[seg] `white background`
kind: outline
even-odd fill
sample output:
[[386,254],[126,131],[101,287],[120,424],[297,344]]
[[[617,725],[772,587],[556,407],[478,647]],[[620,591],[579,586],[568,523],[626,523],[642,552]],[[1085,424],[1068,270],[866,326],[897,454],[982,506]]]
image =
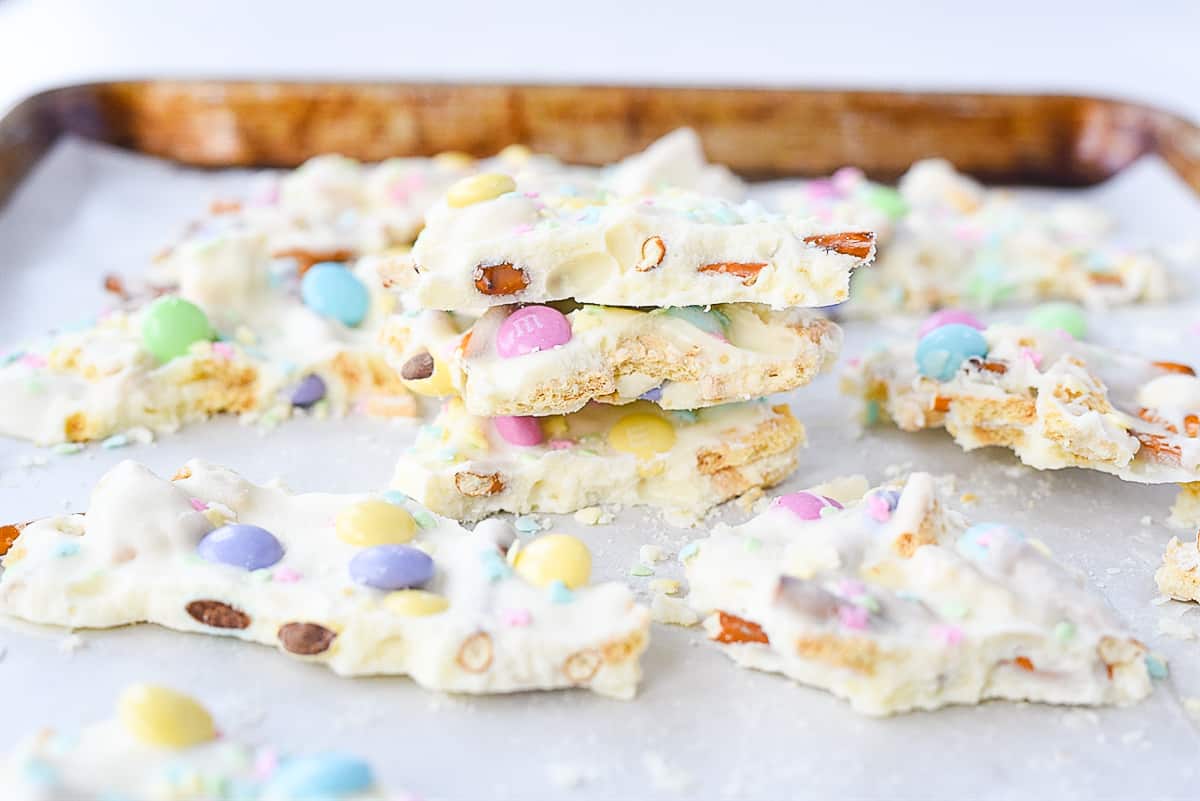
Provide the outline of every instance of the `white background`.
[[1200,3],[1195,0],[1092,0],[1007,0],[1001,3],[937,2],[819,2],[751,0],[713,3],[666,0],[557,0],[550,2],[431,0],[213,0],[185,4],[174,0],[0,0],[0,109],[38,88],[85,79],[144,76],[408,78],[685,83],[762,83],[803,85],[1087,91],[1155,101],[1200,119]]

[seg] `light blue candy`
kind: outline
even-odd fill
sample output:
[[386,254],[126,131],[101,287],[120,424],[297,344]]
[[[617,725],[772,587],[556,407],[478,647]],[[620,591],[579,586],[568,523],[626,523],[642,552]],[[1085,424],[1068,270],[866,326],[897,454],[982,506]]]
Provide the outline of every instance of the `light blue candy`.
[[1007,542],[1020,541],[1024,539],[1024,535],[1020,531],[1000,523],[979,523],[968,528],[959,538],[956,543],[956,549],[961,555],[974,560],[982,560],[987,558],[992,548],[1000,546]]
[[954,377],[963,362],[972,357],[985,357],[988,352],[988,343],[981,333],[971,326],[960,324],[950,324],[936,328],[921,338],[916,350],[916,361],[921,375],[940,381],[947,381]]
[[685,321],[705,332],[723,339],[727,337],[726,332],[730,322],[728,316],[714,308],[706,308],[698,306],[687,306],[683,307],[668,307],[665,314]]
[[356,327],[363,321],[369,308],[370,298],[367,287],[344,265],[332,262],[323,262],[315,265],[306,272],[301,282],[301,296],[307,306],[323,316],[337,320],[349,327]]
[[263,796],[268,801],[306,798],[339,798],[366,791],[372,788],[375,782],[371,768],[366,762],[353,757],[336,754],[324,754],[315,756],[289,759],[282,764],[266,786]]

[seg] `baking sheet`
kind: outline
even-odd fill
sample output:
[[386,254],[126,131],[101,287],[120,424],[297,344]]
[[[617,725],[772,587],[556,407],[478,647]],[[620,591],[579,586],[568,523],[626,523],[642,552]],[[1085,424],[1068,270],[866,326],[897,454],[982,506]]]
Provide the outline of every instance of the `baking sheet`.
[[[294,750],[337,748],[369,756],[387,786],[433,798],[822,798],[1195,798],[1200,777],[1200,734],[1182,701],[1200,695],[1200,641],[1179,638],[1181,631],[1200,631],[1200,606],[1156,603],[1152,575],[1171,532],[1163,525],[1175,488],[1129,485],[1111,477],[1075,470],[1038,474],[999,449],[965,454],[937,431],[914,436],[877,428],[856,439],[832,374],[787,398],[809,431],[810,445],[786,491],[855,472],[877,481],[905,469],[955,475],[958,488],[981,496],[966,508],[973,520],[1003,519],[1044,540],[1118,608],[1140,639],[1169,660],[1172,676],[1136,708],[1095,710],[999,703],[877,720],[858,717],[842,701],[774,675],[742,671],[703,641],[702,631],[655,625],[639,698],[623,703],[577,691],[484,698],[453,697],[424,691],[406,679],[344,679],[261,646],[143,626],[76,634],[9,623],[0,629],[0,680],[6,689],[0,724],[0,750],[42,725],[71,726],[109,716],[118,690],[131,681],[160,681],[192,692],[209,704],[224,732]],[[111,271],[139,274],[151,256],[217,195],[237,193],[250,174],[193,172],[80,141],[57,145],[0,216],[0,344],[87,318],[105,305],[100,276]],[[256,481],[280,477],[295,490],[357,491],[379,488],[387,481],[397,452],[415,432],[411,424],[352,418],[341,421],[296,420],[266,434],[224,418],[145,445],[64,455],[0,439],[0,523],[86,507],[88,488],[120,459],[134,458],[167,475],[192,456],[228,464]],[[1200,231],[1200,205],[1162,165],[1148,160],[1103,187],[1081,193],[1123,217],[1132,242],[1184,245]],[[1196,361],[1200,316],[1193,292],[1171,306],[1091,315],[1093,339],[1139,350],[1157,359]],[[672,552],[704,531],[672,529],[647,513],[624,511],[613,525],[589,528],[559,517],[553,527],[585,537],[596,554],[596,578],[628,580],[644,593],[650,578],[628,578],[639,544],[655,543]],[[849,324],[845,357],[857,355],[892,325]],[[658,566],[658,576],[678,576],[673,562]],[[719,517],[738,521],[746,515],[731,507]],[[1163,620],[1176,636],[1158,633]]]

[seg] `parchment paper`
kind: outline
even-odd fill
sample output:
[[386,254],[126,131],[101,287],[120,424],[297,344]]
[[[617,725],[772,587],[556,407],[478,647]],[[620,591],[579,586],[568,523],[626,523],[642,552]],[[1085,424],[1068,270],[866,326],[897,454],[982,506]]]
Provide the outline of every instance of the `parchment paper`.
[[[256,645],[141,626],[76,634],[9,623],[0,629],[0,683],[5,688],[0,741],[3,750],[43,724],[68,727],[110,716],[116,693],[130,681],[160,681],[192,692],[209,704],[224,732],[290,749],[340,748],[370,757],[388,786],[434,798],[876,798],[1196,798],[1200,793],[1200,736],[1182,701],[1200,695],[1200,642],[1178,634],[1200,630],[1200,607],[1156,603],[1152,575],[1171,532],[1163,525],[1175,488],[1129,485],[1111,477],[1075,470],[1041,474],[1021,467],[1007,451],[962,452],[938,431],[914,436],[880,428],[857,437],[832,374],[787,398],[809,430],[810,445],[786,491],[855,472],[876,481],[903,469],[955,475],[959,491],[980,496],[965,508],[974,520],[1003,519],[1046,541],[1118,609],[1143,641],[1170,661],[1171,674],[1143,704],[1127,709],[1093,710],[999,703],[877,720],[859,717],[839,700],[774,675],[742,671],[704,642],[700,631],[655,625],[639,699],[622,703],[579,692],[468,699],[428,693],[405,679],[348,680]],[[100,276],[113,271],[135,275],[214,195],[235,194],[249,173],[183,170],[141,157],[69,140],[56,148],[0,216],[0,344],[89,317],[106,303]],[[193,455],[232,466],[256,481],[280,477],[295,490],[353,491],[380,488],[389,478],[394,456],[413,434],[412,425],[351,418],[343,421],[293,421],[266,435],[225,418],[146,445],[61,456],[23,443],[0,440],[0,523],[86,507],[88,489],[111,464],[132,457],[167,475]],[[1103,187],[1081,193],[1122,216],[1130,241],[1168,245],[1197,237],[1200,205],[1162,165],[1146,161]],[[1094,340],[1127,346],[1154,358],[1196,362],[1199,318],[1193,292],[1171,306],[1090,315]],[[613,525],[586,528],[567,516],[552,525],[586,538],[597,555],[596,579],[627,579],[644,593],[649,580],[627,577],[641,544],[655,543],[673,552],[704,531],[671,529],[652,514],[624,510]],[[856,355],[894,324],[848,326],[845,357]],[[679,576],[674,561],[658,567],[657,576]],[[746,513],[729,507],[719,517],[739,521]],[[1162,620],[1177,636],[1159,634]]]

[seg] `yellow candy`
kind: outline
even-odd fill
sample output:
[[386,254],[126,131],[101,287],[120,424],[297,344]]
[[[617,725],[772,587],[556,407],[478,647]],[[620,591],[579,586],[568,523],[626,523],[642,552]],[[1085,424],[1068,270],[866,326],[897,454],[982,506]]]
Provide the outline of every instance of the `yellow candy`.
[[568,424],[564,416],[560,415],[555,415],[541,418],[543,431],[546,436],[552,438],[564,437],[568,432]]
[[516,189],[516,183],[510,176],[499,173],[484,173],[462,179],[451,186],[446,195],[448,205],[455,208],[461,208],[485,201],[491,200]]
[[398,615],[408,617],[415,617],[439,614],[449,608],[449,602],[446,598],[435,593],[422,590],[410,589],[391,592],[384,598],[383,603],[388,610]]
[[335,529],[338,539],[349,544],[359,546],[370,546],[407,543],[416,535],[416,524],[412,516],[403,508],[383,500],[373,499],[360,502],[344,509],[338,516],[335,523]]
[[134,737],[147,744],[180,748],[185,748],[212,740],[216,735],[212,719],[206,709],[191,697],[161,686],[140,684],[127,687],[118,698],[118,716],[122,724]]
[[624,417],[613,426],[608,435],[608,444],[617,451],[631,454],[642,460],[649,459],[672,448],[676,440],[675,430],[670,423],[658,416],[646,413],[634,413]]
[[404,385],[413,392],[428,397],[444,397],[455,393],[454,387],[450,371],[445,365],[445,360],[434,357],[434,371],[428,378],[403,381]]
[[555,581],[562,581],[569,589],[576,589],[589,583],[591,567],[591,557],[587,546],[578,538],[564,534],[547,534],[536,539],[521,548],[516,557],[514,567],[519,576],[537,586],[546,586]]

